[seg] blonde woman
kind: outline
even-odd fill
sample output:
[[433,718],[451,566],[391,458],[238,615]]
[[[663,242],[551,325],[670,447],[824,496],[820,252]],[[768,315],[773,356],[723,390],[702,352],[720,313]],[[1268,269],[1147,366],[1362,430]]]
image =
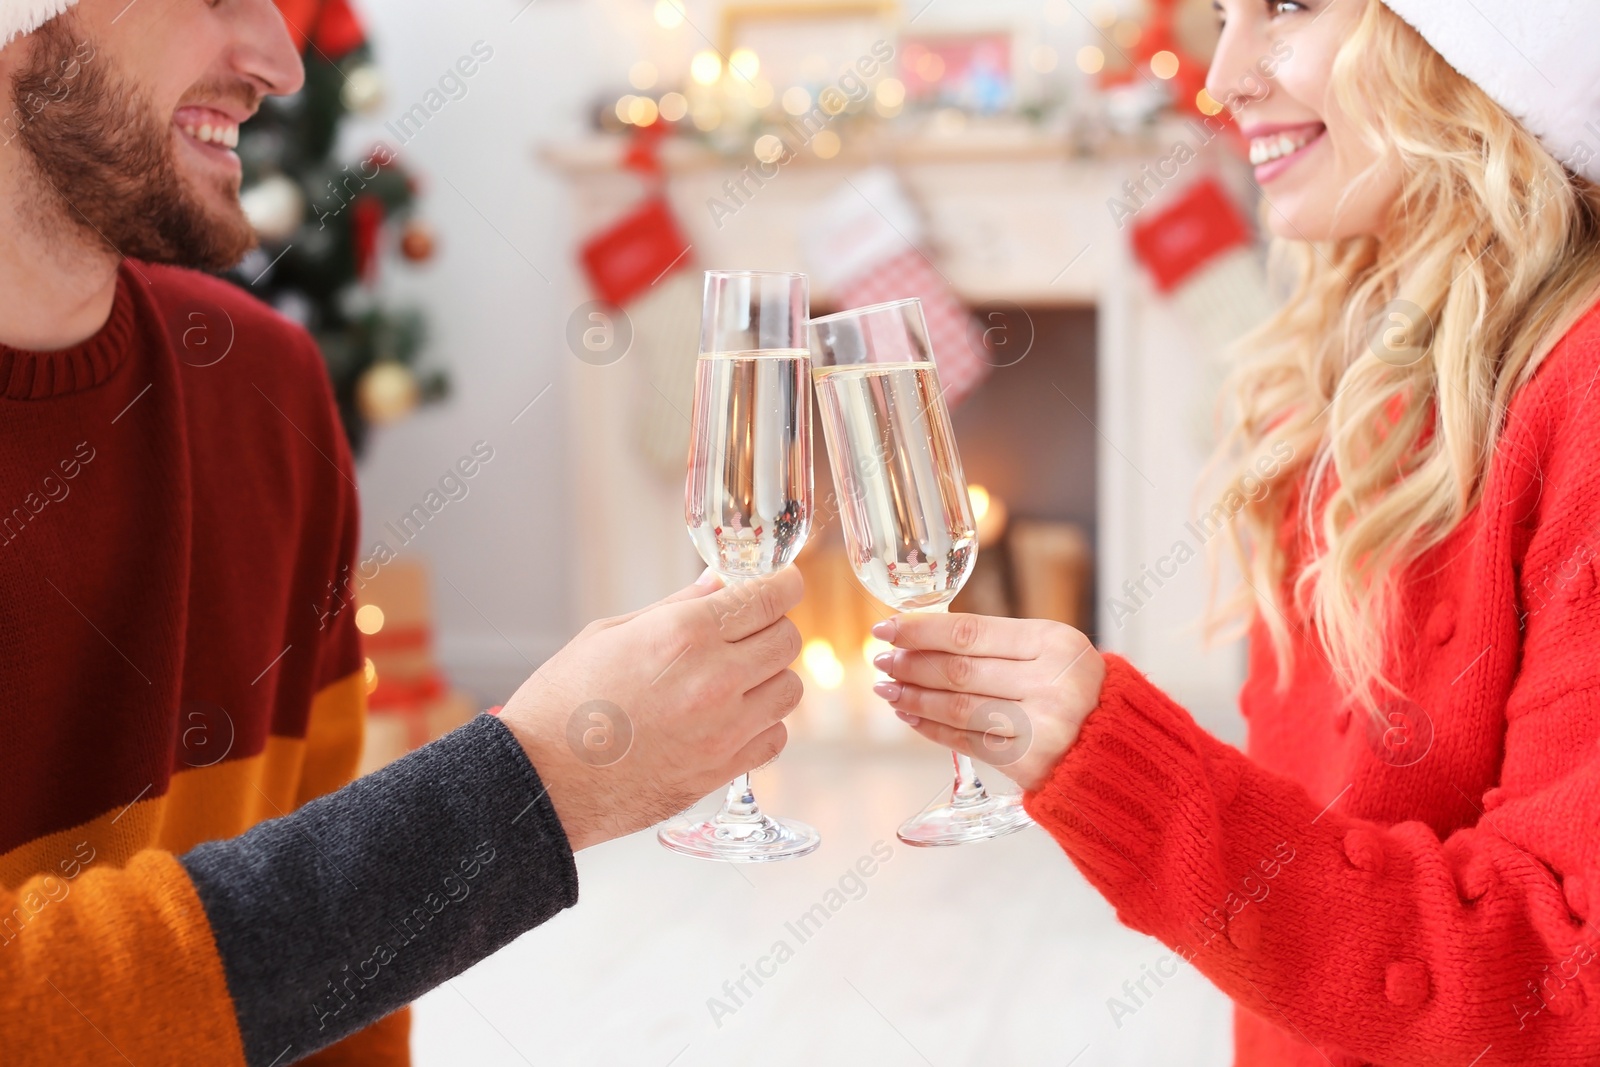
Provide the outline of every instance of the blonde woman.
[[[1031,731],[1026,754],[1009,768],[1027,789],[1027,806],[1130,925],[1161,939],[1235,999],[1238,1065],[1600,1064],[1600,563],[1600,191],[1600,66],[1584,52],[1600,35],[1600,4],[1506,0],[1220,0],[1223,31],[1207,87],[1219,99],[1236,99],[1273,233],[1299,269],[1292,300],[1251,342],[1231,396],[1236,423],[1220,460],[1233,475],[1213,514],[1229,517],[1245,579],[1237,603],[1250,627],[1250,671],[1240,699],[1250,730],[1246,754],[1215,740],[1126,661],[1097,654],[1080,633],[1055,623],[970,616],[901,615],[878,628],[893,643],[880,692],[920,734],[983,758],[986,701],[1015,701]],[[1291,53],[1262,94],[1230,92],[1286,42]],[[1263,455],[1285,456],[1265,493],[1241,491]]]

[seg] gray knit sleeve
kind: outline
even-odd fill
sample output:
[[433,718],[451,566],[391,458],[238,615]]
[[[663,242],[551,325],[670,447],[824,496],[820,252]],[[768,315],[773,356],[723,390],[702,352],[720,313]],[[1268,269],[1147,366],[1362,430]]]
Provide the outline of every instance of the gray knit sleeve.
[[247,1058],[252,1067],[283,1067],[369,1025],[492,953],[578,900],[577,874],[571,849],[542,783],[518,742],[498,719],[484,715],[439,740],[284,817],[259,824],[239,837],[202,844],[180,857],[205,908],[231,993]]

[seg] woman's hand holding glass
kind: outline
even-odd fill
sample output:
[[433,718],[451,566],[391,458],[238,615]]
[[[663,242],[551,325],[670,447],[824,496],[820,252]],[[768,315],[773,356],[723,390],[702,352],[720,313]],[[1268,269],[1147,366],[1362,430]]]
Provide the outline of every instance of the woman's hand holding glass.
[[904,613],[875,625],[872,633],[896,646],[875,658],[875,665],[891,678],[874,687],[903,720],[930,740],[1002,769],[1024,789],[1039,789],[1078,735],[1082,723],[1098,704],[1105,671],[1103,660],[1083,633],[1058,622],[961,614]]

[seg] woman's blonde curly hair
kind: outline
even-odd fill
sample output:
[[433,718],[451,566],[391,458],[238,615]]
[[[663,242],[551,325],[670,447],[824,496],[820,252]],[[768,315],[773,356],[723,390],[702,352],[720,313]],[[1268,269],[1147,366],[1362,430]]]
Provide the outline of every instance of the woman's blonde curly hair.
[[[1510,403],[1555,343],[1600,293],[1600,190],[1565,170],[1517,120],[1461,75],[1379,0],[1367,0],[1367,9],[1334,61],[1331,90],[1367,140],[1402,174],[1403,188],[1383,235],[1316,243],[1278,241],[1272,249],[1273,269],[1292,271],[1292,296],[1274,317],[1246,340],[1225,396],[1231,426],[1212,464],[1224,477],[1228,538],[1245,580],[1223,604],[1213,604],[1212,622],[1264,622],[1276,654],[1278,687],[1286,687],[1294,669],[1292,630],[1327,657],[1347,696],[1376,715],[1386,695],[1399,692],[1387,674],[1386,635],[1399,579],[1419,556],[1442,541],[1477,504]],[[1258,491],[1262,457],[1284,455],[1265,492]]]

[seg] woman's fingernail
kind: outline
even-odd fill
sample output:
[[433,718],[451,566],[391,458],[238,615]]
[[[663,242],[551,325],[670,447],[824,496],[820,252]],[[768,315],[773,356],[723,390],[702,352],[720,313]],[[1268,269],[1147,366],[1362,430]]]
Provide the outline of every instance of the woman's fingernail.
[[712,584],[716,576],[714,571],[708,566],[694,584],[697,586],[704,586]]
[[893,660],[893,652],[886,651],[878,654],[873,658],[873,665],[879,670],[887,673]]
[[892,618],[878,622],[870,628],[872,635],[882,640],[892,641],[897,630],[896,622]]
[[878,682],[873,687],[874,693],[888,701],[898,700],[903,691],[903,687],[898,683],[890,681]]
[[909,725],[914,727],[920,723],[920,717],[896,710],[896,715]]

